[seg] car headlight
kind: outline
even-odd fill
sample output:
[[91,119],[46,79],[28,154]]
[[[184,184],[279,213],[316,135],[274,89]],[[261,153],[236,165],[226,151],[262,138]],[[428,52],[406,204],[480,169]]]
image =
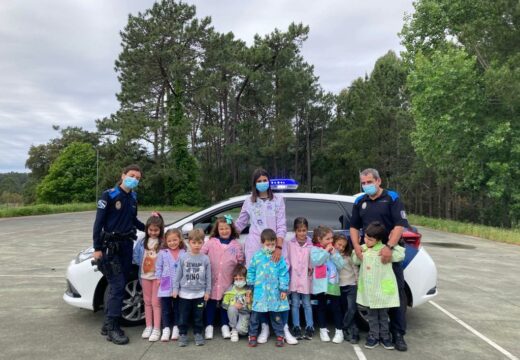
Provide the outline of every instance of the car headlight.
[[76,255],[75,263],[78,264],[82,262],[92,258],[93,257],[94,249],[93,247],[90,247],[78,253],[77,257]]

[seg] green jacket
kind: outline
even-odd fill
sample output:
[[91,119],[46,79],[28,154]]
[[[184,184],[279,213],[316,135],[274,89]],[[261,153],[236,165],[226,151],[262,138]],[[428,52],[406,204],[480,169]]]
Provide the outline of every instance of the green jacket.
[[224,293],[222,303],[222,307],[227,310],[230,306],[234,306],[237,303],[241,303],[243,306],[239,312],[243,313],[247,313],[251,312],[251,303],[247,304],[246,297],[246,293],[249,289],[247,287],[239,288],[233,285]]
[[[352,256],[353,263],[360,266],[357,293],[357,303],[363,306],[375,309],[397,307],[400,305],[398,289],[396,280],[391,263],[383,264],[379,255],[380,250],[385,246],[379,241],[374,247],[370,248],[362,244],[363,260],[359,260],[353,251]],[[399,262],[403,260],[405,256],[405,252],[404,248],[400,246],[396,246],[392,253],[392,262]]]

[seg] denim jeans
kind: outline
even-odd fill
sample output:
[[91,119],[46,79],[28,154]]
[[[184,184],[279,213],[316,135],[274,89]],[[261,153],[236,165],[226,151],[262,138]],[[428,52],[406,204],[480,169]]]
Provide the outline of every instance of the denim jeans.
[[261,319],[267,316],[270,318],[273,329],[276,336],[284,336],[283,312],[258,312],[252,311],[249,324],[249,336],[258,336]]
[[186,299],[180,298],[179,301],[179,333],[186,336],[189,325],[189,320],[193,315],[193,330],[194,334],[202,334],[203,328],[204,298]]
[[165,327],[171,328],[179,325],[179,298],[167,297],[160,297],[161,303],[161,314],[162,328],[167,328]]
[[407,308],[404,275],[403,271],[402,262],[392,263],[393,270],[396,278],[399,293],[400,305],[399,307],[390,308],[388,313],[390,318],[390,332],[393,334],[398,334],[405,335],[407,326],[406,321],[406,312]]
[[313,317],[312,308],[310,300],[310,294],[301,294],[294,291],[291,295],[291,304],[292,324],[296,327],[300,327],[300,301],[303,306],[306,325],[306,327],[313,327]]
[[381,309],[368,309],[367,319],[369,323],[369,335],[377,340],[386,340],[390,339],[389,329],[389,325],[388,308],[383,308]]
[[215,300],[213,299],[209,299],[206,304],[205,315],[206,316],[205,323],[207,325],[214,325],[214,322],[217,310],[218,306],[220,310],[220,325],[229,325],[229,321],[227,313],[227,310],[222,308],[222,301]]
[[357,285],[347,285],[341,287],[341,307],[344,314],[343,321],[343,329],[350,330],[352,335],[358,335],[359,331],[355,319],[357,311],[357,305],[356,301],[357,291]]

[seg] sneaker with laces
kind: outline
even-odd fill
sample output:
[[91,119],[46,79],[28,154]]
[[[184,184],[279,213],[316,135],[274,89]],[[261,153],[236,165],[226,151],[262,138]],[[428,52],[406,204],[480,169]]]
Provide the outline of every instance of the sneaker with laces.
[[284,345],[284,337],[280,336],[277,336],[275,345],[277,346],[275,347],[283,347]]
[[169,327],[164,327],[162,333],[161,338],[161,342],[168,342],[170,339],[170,333],[171,331]]
[[150,337],[153,330],[154,329],[150,326],[151,327],[146,327],[143,332],[141,337],[144,339],[148,339]]
[[223,325],[221,328],[221,333],[223,338],[225,339],[229,339],[231,336],[231,334],[230,329],[228,325]]
[[365,347],[370,349],[374,348],[379,345],[378,339],[377,341],[373,336],[369,335],[368,336],[366,340]]
[[203,346],[205,343],[204,338],[201,333],[196,333],[198,334],[194,334],[194,341],[196,346]]
[[298,344],[298,340],[292,335],[287,324],[284,327],[284,337],[286,342],[291,345],[295,345]]
[[306,327],[305,330],[304,338],[308,340],[312,340],[315,331],[313,327]]
[[385,349],[389,350],[393,350],[394,348],[394,346],[390,338],[385,338],[387,339],[380,339],[380,343]]
[[205,329],[205,339],[213,339],[213,334],[214,330],[212,325],[208,325]]
[[335,329],[335,334],[332,340],[333,343],[338,344],[342,343],[344,341],[343,330],[341,329]]
[[159,340],[161,336],[161,330],[156,328],[155,327],[152,331],[151,336],[150,334],[149,341],[151,342],[155,342]]
[[320,337],[321,341],[326,342],[330,342],[331,340],[328,334],[329,330],[326,328],[320,328]]
[[304,338],[302,332],[301,328],[298,326],[294,326],[292,330],[292,333],[297,340],[302,340]]
[[266,343],[268,339],[270,334],[269,329],[269,325],[265,323],[262,323],[261,326],[261,330],[260,334],[257,339],[257,342],[261,344]]
[[399,334],[394,334],[393,339],[394,346],[396,350],[401,351],[407,351],[407,345],[404,339],[403,335]]
[[257,337],[255,336],[249,336],[248,346],[251,347],[256,347],[258,344]]
[[178,344],[181,347],[186,347],[188,343],[188,338],[186,334],[180,334]]
[[234,329],[232,329],[230,333],[230,338],[231,342],[237,342],[239,341],[239,337],[238,330]]
[[171,339],[174,340],[174,341],[179,339],[179,330],[178,326],[174,326],[172,330]]

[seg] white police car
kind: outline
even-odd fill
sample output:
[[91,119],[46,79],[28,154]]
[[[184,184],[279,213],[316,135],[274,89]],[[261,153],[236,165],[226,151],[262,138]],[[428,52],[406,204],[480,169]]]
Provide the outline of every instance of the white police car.
[[[286,239],[290,239],[295,234],[291,231],[295,217],[303,216],[309,220],[309,231],[320,224],[331,228],[336,232],[348,232],[352,208],[355,198],[359,195],[351,196],[328,194],[285,192],[294,190],[298,187],[294,181],[274,179],[270,183],[274,190],[282,191],[281,195],[285,198],[287,227],[288,231]],[[437,272],[436,267],[431,257],[421,245],[421,236],[415,229],[411,228],[402,233],[405,244],[406,254],[404,262],[404,275],[406,283],[406,290],[409,306],[415,307],[427,301],[437,295]],[[107,282],[103,275],[91,264],[93,247],[80,252],[69,265],[67,271],[67,288],[63,296],[64,302],[77,307],[97,311],[103,307],[107,292]],[[194,228],[202,228],[208,235],[215,217],[230,213],[236,220],[244,201],[250,194],[234,197],[197,212],[191,214],[167,226],[167,228],[181,228],[185,234]],[[126,286],[126,292],[122,310],[123,321],[126,325],[141,324],[144,318],[144,308],[141,289],[137,279],[137,268],[135,267],[130,279]],[[248,232],[248,227],[240,234],[243,241]],[[139,239],[145,234],[139,233]]]

